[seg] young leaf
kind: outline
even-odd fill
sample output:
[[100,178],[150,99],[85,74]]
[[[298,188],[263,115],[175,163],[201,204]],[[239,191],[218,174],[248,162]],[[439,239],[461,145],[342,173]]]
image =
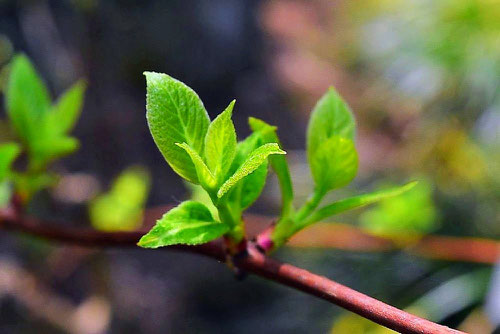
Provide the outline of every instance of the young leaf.
[[39,171],[47,166],[46,165],[52,161],[72,153],[79,148],[79,143],[77,139],[72,137],[60,136],[51,137],[47,136],[39,139],[30,144],[29,151],[31,159],[30,162],[30,167],[34,170]]
[[229,226],[225,224],[215,221],[209,209],[201,203],[193,201],[185,201],[175,208],[166,213],[147,234],[142,237],[138,243],[139,246],[147,248],[155,248],[177,244],[185,244],[192,245],[205,243],[214,240],[229,231]]
[[[282,196],[282,217],[288,214],[288,212],[292,209],[293,193],[293,187],[286,157],[282,155],[270,155],[269,161],[278,179]],[[249,124],[252,131],[259,133],[263,139],[263,143],[277,143],[281,145],[278,137],[276,133],[277,128],[268,124],[261,120],[250,116],[249,120]]]
[[278,143],[269,143],[259,147],[250,154],[246,160],[238,169],[219,189],[217,193],[217,197],[220,198],[237,183],[242,179],[257,169],[260,165],[266,161],[267,157],[272,154],[286,154],[286,152],[280,149]]
[[235,155],[237,142],[235,129],[231,118],[235,100],[233,100],[225,110],[209,125],[205,140],[205,148],[204,155],[208,166],[219,183],[223,182],[226,174],[230,167]]
[[348,106],[332,86],[328,91],[317,103],[312,112],[309,123],[307,133],[307,146],[308,156],[311,160],[319,146],[333,136],[336,136],[349,139],[354,141],[355,127],[355,123],[353,115]]
[[[266,180],[268,168],[268,164],[266,161],[246,177],[241,180],[230,192],[229,198],[231,202],[235,202],[239,204],[239,208],[243,210],[250,206],[258,197],[263,190]],[[248,157],[253,151],[263,144],[263,140],[260,133],[253,133],[244,140],[238,143],[237,148],[237,152],[230,170],[230,174],[233,174],[238,168]]]
[[47,128],[47,134],[52,135],[60,135],[65,134],[72,130],[78,119],[81,112],[86,85],[86,83],[82,80],[80,80],[63,93],[47,115],[46,124]]
[[20,152],[20,148],[17,144],[13,143],[7,143],[0,145],[0,183],[6,178],[9,171],[11,165]]
[[183,149],[174,144],[185,142],[199,154],[203,153],[204,140],[210,121],[202,102],[196,93],[190,88],[181,82],[165,74],[152,72],[145,72],[147,84],[147,119],[151,133],[156,144],[166,160],[176,173],[193,183],[198,183],[196,169],[188,153]]
[[6,92],[6,110],[11,123],[17,134],[24,142],[31,142],[36,136],[39,129],[39,121],[49,109],[51,103],[49,94],[44,84],[36,72],[33,66],[27,57],[23,55],[17,55],[12,62]]
[[91,201],[88,209],[90,220],[95,229],[107,231],[120,231],[133,230],[140,226],[142,222],[143,211],[150,187],[150,177],[148,172],[144,169],[140,167],[131,167],[122,172],[113,183],[110,191],[100,195]]
[[358,166],[358,158],[354,143],[352,140],[336,136],[333,136],[321,144],[309,160],[311,170],[315,184],[320,193],[325,193],[330,190],[341,187],[349,183],[355,177]]
[[378,205],[362,213],[359,219],[360,225],[373,233],[381,235],[391,235],[418,234],[427,233],[436,228],[438,221],[439,215],[433,200],[433,189],[432,184],[425,180],[420,180],[419,184],[412,189],[399,196],[381,201]]
[[195,167],[197,173],[197,177],[199,182],[205,189],[209,190],[215,187],[217,182],[214,176],[198,153],[191,147],[186,143],[176,143],[176,145],[184,149],[189,155]]
[[324,207],[318,210],[307,219],[304,225],[311,224],[315,222],[320,221],[336,214],[342,213],[342,212],[358,208],[392,197],[397,196],[413,188],[417,184],[416,180],[403,186],[380,190],[372,193],[364,194],[340,200]]

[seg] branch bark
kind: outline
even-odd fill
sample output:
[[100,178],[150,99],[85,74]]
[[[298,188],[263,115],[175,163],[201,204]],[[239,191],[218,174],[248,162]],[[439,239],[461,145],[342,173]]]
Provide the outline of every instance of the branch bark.
[[[379,324],[403,333],[464,333],[415,316],[403,311],[321,276],[309,272],[289,264],[281,263],[266,256],[259,251],[253,243],[249,243],[246,252],[234,258],[234,265],[243,270],[318,297],[358,314]],[[89,229],[68,227],[63,225],[40,221],[34,218],[22,217],[11,212],[3,211],[0,215],[0,228],[6,230],[29,234],[50,240],[65,243],[89,247],[134,247],[139,239],[144,234],[140,231],[126,232],[102,232]],[[218,261],[225,261],[226,253],[222,242],[219,240],[205,244],[196,246],[186,246],[182,245],[166,247],[163,249],[185,251],[210,257]]]

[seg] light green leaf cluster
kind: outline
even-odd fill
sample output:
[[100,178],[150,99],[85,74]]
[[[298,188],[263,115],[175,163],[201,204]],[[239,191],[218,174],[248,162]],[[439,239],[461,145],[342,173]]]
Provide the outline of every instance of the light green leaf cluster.
[[130,167],[121,173],[113,183],[109,192],[100,195],[90,202],[88,209],[90,220],[94,228],[105,231],[122,231],[133,230],[137,228],[141,225],[143,217],[143,213],[150,187],[151,182],[149,173],[143,167]]
[[[355,177],[358,167],[358,157],[354,142],[355,132],[354,117],[348,106],[334,89],[330,88],[314,107],[308,127],[307,142],[307,154],[314,183],[314,190],[307,202],[297,210],[293,207],[293,190],[289,168],[279,141],[275,127],[255,118],[248,119],[252,134],[237,144],[236,133],[231,118],[235,101],[231,102],[227,108],[211,122],[201,100],[191,88],[165,74],[145,72],[147,84],[147,118],[153,138],[167,161],[177,173],[188,181],[199,185],[206,193],[205,200],[210,199],[212,209],[201,203],[192,201],[185,202],[165,215],[150,232],[141,239],[139,245],[145,247],[157,247],[180,243],[191,244],[206,242],[223,235],[236,244],[243,238],[242,212],[256,200],[264,187],[268,170],[268,161],[277,175],[282,196],[282,210],[272,235],[273,246],[278,247],[300,229],[344,211],[367,205],[402,193],[413,187],[414,182],[402,187],[347,198],[317,209],[323,198],[329,191],[345,186]],[[216,211],[215,218],[211,211]]]
[[47,89],[28,58],[23,55],[18,55],[12,62],[6,92],[6,109],[11,125],[27,150],[29,157],[30,168],[33,172],[42,170],[52,161],[74,152],[79,145],[76,139],[67,135],[73,128],[80,114],[86,85],[83,81],[79,81],[62,94],[53,105]]
[[27,172],[12,172],[9,177],[15,184],[16,191],[25,202],[37,191],[53,182],[55,178],[46,172],[46,166],[55,160],[74,152],[80,146],[76,139],[68,135],[75,125],[81,111],[86,84],[80,80],[67,90],[53,103],[47,88],[28,58],[23,55],[16,55],[9,67],[9,75],[6,86],[5,95],[5,106],[9,121],[9,125],[14,131],[21,143],[21,147],[27,156]]
[[[334,88],[330,88],[314,107],[308,127],[307,136],[307,155],[314,184],[314,191],[304,205],[291,215],[282,215],[275,228],[272,235],[274,246],[278,247],[288,240],[293,234],[310,225],[334,215],[379,201],[386,198],[396,196],[412,188],[416,183],[410,183],[405,186],[344,199],[317,209],[325,195],[330,191],[348,185],[356,175],[358,167],[358,155],[354,144],[355,130],[355,122],[354,117],[350,109]],[[282,183],[283,198],[286,193]],[[293,206],[288,212],[294,212]]]
[[[213,227],[209,224],[189,225],[185,230],[171,222],[176,216],[167,215],[157,223],[158,228],[155,233],[165,233],[165,238],[158,237],[159,242],[195,243],[211,241],[207,237],[217,238],[220,234],[208,233],[201,239],[191,232],[214,229],[220,232],[225,225],[224,232],[236,243],[243,239],[242,212],[255,201],[263,188],[267,173],[267,158],[274,154],[285,154],[275,142],[266,142],[257,132],[238,144],[234,126],[231,119],[235,103],[235,100],[211,122],[201,100],[191,88],[166,74],[151,72],[145,72],[147,87],[147,118],[151,133],[160,151],[173,170],[189,182],[200,185],[207,193],[217,211],[218,220],[212,218],[217,225]],[[188,204],[183,210],[200,207]],[[169,232],[170,227],[175,233]],[[179,238],[174,237],[178,234]]]

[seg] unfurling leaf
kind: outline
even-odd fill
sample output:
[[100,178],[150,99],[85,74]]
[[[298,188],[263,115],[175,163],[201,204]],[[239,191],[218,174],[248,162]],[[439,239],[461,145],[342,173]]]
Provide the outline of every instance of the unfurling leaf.
[[[266,180],[268,169],[268,164],[265,160],[256,170],[243,179],[234,187],[230,191],[230,201],[233,203],[237,203],[241,210],[243,210],[250,206],[258,197],[263,190]],[[244,140],[238,143],[237,148],[237,152],[230,170],[230,174],[233,174],[244,162],[252,152],[263,144],[262,136],[258,133],[253,133]]]
[[306,224],[308,224],[320,221],[334,215],[350,210],[366,206],[370,204],[402,194],[411,189],[418,183],[414,181],[403,186],[380,190],[370,193],[360,195],[340,200],[324,207],[312,214],[307,220]]
[[321,144],[311,157],[309,162],[314,181],[317,188],[321,192],[325,193],[330,190],[341,187],[349,183],[355,177],[358,166],[358,158],[354,143],[352,140],[336,136],[333,136]]
[[217,182],[214,176],[205,163],[198,153],[191,147],[186,143],[181,143],[183,144],[176,143],[176,145],[184,149],[189,155],[195,167],[199,183],[206,189],[213,189],[216,185]]
[[46,125],[47,129],[47,133],[61,135],[65,134],[73,129],[81,113],[86,84],[83,80],[80,80],[64,92],[58,99],[47,116]]
[[218,189],[217,197],[220,198],[237,183],[242,179],[257,169],[260,165],[266,161],[267,157],[272,154],[286,154],[286,152],[280,149],[278,143],[269,143],[264,145],[263,145],[253,151],[243,163],[230,178],[226,180],[224,184]]
[[[282,198],[282,217],[288,213],[291,208],[293,197],[293,187],[286,157],[282,155],[270,155],[269,161],[279,181]],[[250,128],[255,132],[260,134],[263,139],[263,143],[277,143],[281,145],[278,137],[276,133],[277,128],[268,124],[261,120],[250,116],[249,121]]]
[[214,240],[229,231],[229,226],[215,220],[207,207],[198,202],[192,201],[185,201],[175,208],[166,213],[147,234],[142,237],[138,243],[139,246],[146,248],[155,248],[177,244],[185,244],[192,245],[205,243]]
[[117,177],[108,193],[103,194],[92,200],[89,206],[89,216],[93,227],[99,230],[110,231],[120,231],[133,230],[140,226],[142,222],[143,212],[149,191],[150,187],[150,177],[148,172],[144,169],[140,167],[131,167],[124,171]]
[[336,136],[349,139],[354,140],[355,130],[355,122],[354,117],[348,106],[338,94],[332,86],[328,91],[316,104],[312,112],[308,126],[307,135],[307,146],[308,156],[314,155],[319,146],[333,136]]
[[19,137],[24,143],[29,143],[39,136],[40,128],[40,122],[48,111],[50,107],[51,102],[49,94],[44,84],[31,63],[27,57],[23,55],[18,55],[12,60],[6,92],[6,110],[11,124]]
[[205,137],[210,121],[202,102],[194,91],[183,83],[165,74],[152,72],[145,72],[147,84],[147,119],[151,133],[156,144],[166,160],[175,172],[189,181],[195,183],[199,183],[195,167],[188,153],[182,148],[175,143],[186,143],[195,151],[201,155],[203,151]]
[[307,140],[307,153],[310,166],[314,181],[317,189],[324,192],[343,186],[350,182],[354,177],[357,171],[358,160],[356,151],[354,145],[354,139],[355,125],[354,118],[347,105],[333,88],[330,88],[328,92],[320,99],[314,108],[308,127]]
[[235,129],[231,117],[235,101],[233,100],[225,110],[209,125],[206,136],[204,154],[207,164],[209,168],[219,184],[223,182],[227,172],[231,165],[235,155],[237,142]]

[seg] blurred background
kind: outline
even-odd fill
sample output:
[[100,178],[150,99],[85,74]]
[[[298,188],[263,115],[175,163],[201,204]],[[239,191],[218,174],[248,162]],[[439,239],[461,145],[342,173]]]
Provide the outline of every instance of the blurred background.
[[[316,100],[333,84],[350,105],[357,119],[357,147],[360,154],[360,170],[353,184],[332,194],[333,199],[415,179],[421,181],[414,190],[393,200],[336,217],[333,224],[324,224],[305,232],[274,256],[333,279],[393,305],[471,333],[492,333],[500,324],[500,267],[495,265],[500,233],[500,4],[497,0],[271,1],[217,0],[183,1],[102,1],[98,0],[20,1],[0,0],[0,66],[6,69],[14,53],[27,53],[55,97],[81,77],[88,82],[83,113],[73,133],[81,142],[81,150],[52,167],[61,176],[56,186],[37,194],[28,207],[30,214],[83,226],[100,214],[87,206],[110,187],[120,172],[133,165],[140,165],[152,174],[146,207],[176,203],[190,196],[191,191],[167,165],[151,139],[145,119],[145,70],[165,72],[189,85],[199,94],[212,118],[236,98],[234,121],[238,134],[248,135],[247,116],[255,116],[275,125],[290,160],[298,204],[302,202],[313,186],[304,155],[306,123]],[[221,264],[192,255],[127,249],[93,250],[58,246],[33,238],[0,232],[0,333],[385,333],[383,328],[325,302],[252,276],[241,283]],[[449,254],[481,255],[450,258],[430,248],[421,252],[415,251],[414,243],[426,234],[457,237]],[[249,211],[270,216],[278,214],[280,198],[276,181],[271,175],[262,198]],[[11,138],[2,103],[0,129],[0,142]],[[148,185],[145,175],[138,186],[146,197]],[[488,238],[487,251],[472,242]],[[398,247],[385,247],[379,236]],[[3,87],[7,71],[0,78]]]

